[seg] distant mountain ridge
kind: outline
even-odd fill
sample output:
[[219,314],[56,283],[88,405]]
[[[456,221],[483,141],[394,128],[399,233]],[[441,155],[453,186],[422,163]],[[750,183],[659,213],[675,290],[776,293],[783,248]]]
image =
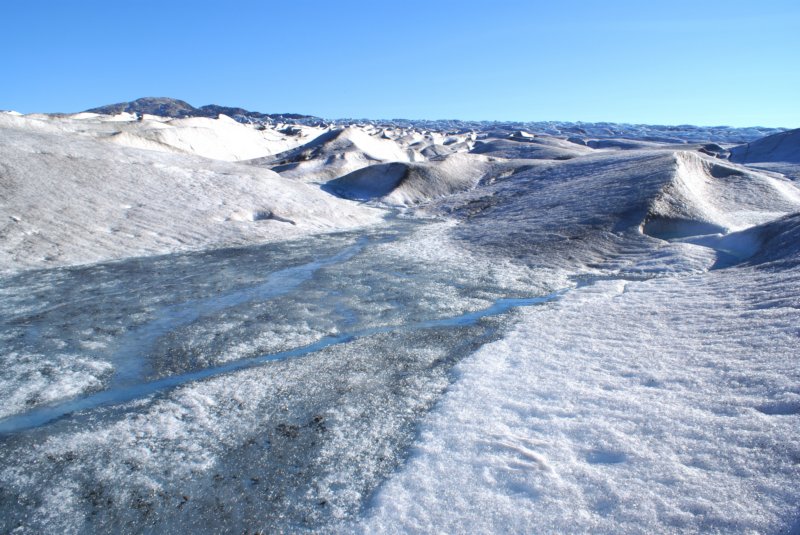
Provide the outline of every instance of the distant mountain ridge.
[[241,121],[254,120],[278,120],[319,119],[313,116],[293,113],[277,114],[268,114],[251,111],[237,107],[230,107],[215,105],[207,105],[197,108],[182,100],[166,97],[145,97],[128,102],[112,104],[86,110],[88,112],[112,115],[125,112],[130,113],[157,115],[164,117],[180,118],[191,117],[211,117],[215,118],[220,114],[224,114]]
[[310,126],[336,126],[369,125],[379,128],[397,128],[456,133],[477,132],[498,137],[506,137],[520,131],[542,135],[556,136],[575,141],[582,140],[626,139],[662,143],[708,143],[743,144],[771,135],[785,132],[787,128],[754,126],[750,127],[675,125],[657,125],[598,122],[542,121],[499,121],[444,119],[417,119],[321,118],[316,116],[293,113],[280,113],[272,114],[250,111],[242,108],[213,105],[207,105],[196,108],[182,100],[166,97],[145,97],[129,102],[125,102],[93,108],[85,111],[113,115],[123,112],[155,115],[172,118],[201,117],[215,118],[220,114],[224,114],[241,123],[262,125],[282,123]]

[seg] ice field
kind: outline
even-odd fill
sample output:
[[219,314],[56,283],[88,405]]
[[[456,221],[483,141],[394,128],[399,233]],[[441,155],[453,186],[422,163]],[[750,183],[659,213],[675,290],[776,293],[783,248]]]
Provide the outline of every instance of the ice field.
[[414,123],[244,124],[223,116],[218,119],[120,115],[27,116],[0,115],[0,444],[0,533],[432,533],[696,532],[800,534],[800,199],[797,131],[621,125]]

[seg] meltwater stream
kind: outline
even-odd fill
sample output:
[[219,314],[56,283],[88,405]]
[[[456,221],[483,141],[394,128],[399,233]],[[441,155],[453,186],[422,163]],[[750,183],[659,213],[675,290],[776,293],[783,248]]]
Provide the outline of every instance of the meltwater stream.
[[[6,349],[2,380],[15,391],[27,393],[0,423],[0,531],[13,528],[31,512],[14,504],[25,496],[48,496],[66,482],[77,492],[73,514],[85,531],[109,531],[124,523],[131,532],[162,532],[179,525],[202,531],[253,531],[260,525],[280,530],[315,529],[356,513],[376,486],[398,465],[414,436],[415,425],[447,387],[449,370],[461,359],[501,334],[502,316],[513,309],[546,303],[561,296],[497,274],[492,261],[475,259],[456,249],[439,254],[439,236],[423,223],[399,220],[363,234],[345,233],[257,247],[139,259],[87,267],[30,273],[3,280],[0,331]],[[156,431],[181,392],[211,400],[222,411],[208,424],[209,415],[197,414],[206,431],[196,434],[192,412],[182,413],[166,430]],[[171,458],[186,450],[214,456],[214,474],[182,472]],[[12,466],[28,463],[37,467],[19,484],[7,478]],[[68,396],[57,397],[67,380],[88,388]],[[159,494],[152,497],[148,481],[159,481]],[[147,448],[147,464],[139,460],[141,448]],[[152,432],[152,445],[142,442]]]
[[[280,360],[298,357],[359,338],[392,332],[466,327],[477,324],[481,319],[503,314],[514,308],[540,304],[556,298],[560,292],[542,296],[519,298],[496,297],[489,306],[449,316],[422,319],[417,315],[410,315],[411,321],[396,322],[359,328],[358,315],[340,305],[334,310],[340,314],[350,314],[342,323],[351,329],[332,335],[325,335],[310,343],[274,352],[242,358],[181,373],[175,373],[160,377],[152,377],[153,369],[147,357],[157,341],[182,328],[204,319],[216,322],[225,312],[250,303],[265,303],[283,296],[303,298],[297,291],[300,286],[310,282],[317,273],[326,268],[341,268],[368,247],[388,243],[406,235],[411,227],[407,225],[387,234],[359,238],[329,256],[318,256],[307,262],[264,273],[256,284],[183,300],[174,304],[169,301],[151,312],[152,319],[140,325],[128,327],[126,332],[111,344],[109,359],[115,370],[107,389],[35,408],[0,420],[0,435],[40,426],[73,413],[106,405],[126,402],[195,381]],[[405,279],[404,283],[410,288],[409,277],[402,273],[402,266],[392,264],[390,273]],[[30,339],[32,332],[40,334],[42,321],[27,325],[26,339]],[[322,300],[331,299],[330,291],[321,295]],[[396,298],[390,304],[403,308]],[[236,261],[235,252],[227,261]]]
[[[136,396],[124,395],[117,400],[110,391],[133,392],[138,388],[124,388],[140,380],[145,373],[144,367],[146,362],[140,355],[146,354],[156,340],[179,328],[190,324],[205,316],[212,316],[226,310],[248,302],[266,301],[289,293],[305,282],[311,279],[315,272],[327,266],[331,266],[347,261],[359,252],[369,240],[362,238],[352,245],[346,247],[340,252],[331,256],[317,259],[307,263],[278,270],[269,274],[264,281],[254,286],[231,291],[221,295],[193,299],[180,303],[166,306],[156,311],[155,318],[144,325],[131,331],[118,342],[118,347],[112,356],[115,372],[109,391],[103,392],[109,400],[100,402],[123,401]],[[79,407],[73,408],[66,412],[96,406],[85,398]],[[170,382],[155,390],[142,389],[142,395],[165,387],[177,385],[187,381]],[[214,374],[204,374],[195,378],[207,377]],[[100,398],[99,394],[89,398]],[[194,376],[185,380],[195,380]]]
[[[237,360],[229,363],[182,374],[170,376],[149,382],[122,386],[113,386],[106,390],[67,401],[58,405],[42,407],[19,415],[0,420],[0,434],[16,432],[40,426],[74,412],[95,408],[102,405],[126,402],[190,382],[209,378],[218,375],[261,365],[267,362],[299,357],[336,345],[347,343],[358,338],[384,333],[430,329],[457,328],[475,325],[482,319],[504,314],[513,308],[537,305],[551,301],[559,297],[564,291],[558,291],[545,296],[528,298],[500,298],[487,308],[451,317],[427,320],[407,325],[376,327],[326,337],[309,345],[275,353]],[[130,380],[129,373],[135,366],[126,366],[126,379]],[[178,319],[182,320],[188,315],[181,315]],[[159,328],[165,323],[159,321]]]

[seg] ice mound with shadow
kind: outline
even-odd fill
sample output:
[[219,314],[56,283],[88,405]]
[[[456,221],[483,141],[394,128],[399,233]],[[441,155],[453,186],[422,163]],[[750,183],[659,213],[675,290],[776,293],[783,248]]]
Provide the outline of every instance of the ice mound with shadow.
[[462,153],[455,153],[432,161],[415,163],[402,163],[398,162],[374,165],[346,175],[325,184],[324,189],[345,198],[364,201],[375,200],[394,205],[410,205],[428,201],[471,189],[488,176],[500,174],[510,166],[495,162],[490,162],[487,157]]
[[376,163],[413,161],[414,153],[404,150],[392,140],[378,135],[371,135],[363,130],[355,127],[333,128],[301,146],[268,158],[249,162],[254,165],[268,166],[285,177],[300,179],[306,181],[323,182]]
[[749,143],[735,147],[731,149],[730,160],[739,163],[755,163],[780,162],[800,164],[800,129],[795,129],[761,138]]
[[463,240],[465,247],[486,249],[524,259],[537,265],[595,266],[608,263],[611,258],[628,256],[631,262],[652,254],[654,243],[649,239],[668,240],[709,235],[716,236],[771,220],[800,208],[799,192],[790,181],[686,151],[627,151],[590,155],[563,162],[526,168],[485,186],[431,203],[422,210],[457,217],[462,223],[453,232]]
[[721,247],[727,247],[735,251],[739,251],[741,256],[749,265],[773,269],[779,268],[784,269],[796,268],[800,263],[800,213],[795,213],[771,222],[729,235],[721,240]]
[[675,153],[675,169],[672,181],[664,186],[659,194],[652,202],[642,226],[642,232],[655,237],[666,239],[712,234],[722,234],[763,223],[787,213],[800,209],[800,196],[797,189],[789,182],[738,166],[727,164],[689,152]]

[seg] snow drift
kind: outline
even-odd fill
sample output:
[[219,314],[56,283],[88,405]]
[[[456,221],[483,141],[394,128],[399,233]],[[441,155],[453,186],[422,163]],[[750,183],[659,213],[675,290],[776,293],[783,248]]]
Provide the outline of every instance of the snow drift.
[[667,239],[706,234],[722,234],[763,223],[800,208],[800,191],[789,182],[735,165],[721,163],[717,160],[706,158],[690,152],[679,152],[674,154],[674,171],[671,180],[663,186],[659,194],[651,203],[646,217],[641,226],[642,232],[652,236]]
[[320,128],[299,126],[289,134],[280,128],[258,128],[254,125],[241,124],[224,115],[213,118],[200,117],[176,119],[148,115],[138,116],[124,112],[113,116],[84,113],[57,117],[40,115],[16,116],[0,112],[0,125],[37,131],[89,137],[124,146],[162,152],[189,154],[226,161],[237,161],[258,158],[284,151],[303,143],[320,132]]

